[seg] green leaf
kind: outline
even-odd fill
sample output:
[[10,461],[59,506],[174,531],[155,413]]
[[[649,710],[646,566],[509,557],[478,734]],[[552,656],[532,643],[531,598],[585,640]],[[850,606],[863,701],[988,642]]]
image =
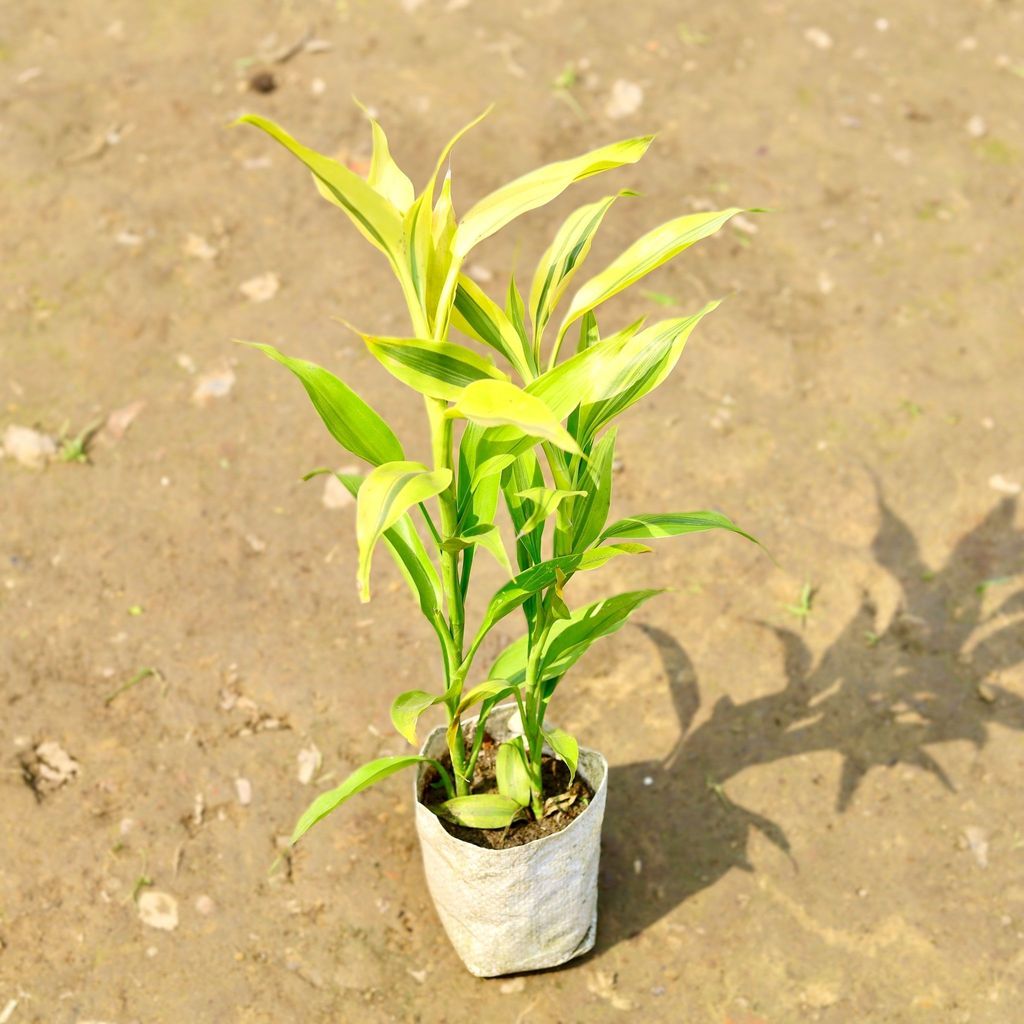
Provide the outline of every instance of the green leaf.
[[595,446],[589,460],[579,460],[575,474],[575,482],[585,491],[585,496],[574,507],[571,551],[584,551],[598,539],[605,524],[610,507],[616,428],[610,428]]
[[429,262],[427,282],[427,311],[433,314],[437,310],[444,284],[452,263],[452,255],[450,251],[450,243],[457,225],[451,200],[451,177],[447,174],[442,183],[441,190],[432,212],[431,236],[432,255]]
[[423,763],[431,763],[444,770],[437,762],[430,758],[412,755],[383,757],[370,762],[357,769],[337,787],[321,794],[312,802],[296,824],[289,843],[293,846],[309,829],[349,798],[404,768]]
[[529,533],[540,525],[559,508],[563,501],[578,496],[584,496],[586,492],[578,490],[573,491],[548,488],[542,486],[528,488],[517,493],[519,497],[527,499],[533,504],[533,508],[528,518],[518,531],[520,535]]
[[527,807],[531,801],[531,788],[530,775],[525,760],[525,755],[522,738],[517,738],[499,745],[496,761],[496,778],[499,794],[512,800],[521,807]]
[[[443,593],[441,583],[436,569],[408,515],[403,515],[395,524],[384,532],[383,537],[400,571],[419,601],[420,607],[425,617],[433,622],[436,611],[443,605]],[[302,478],[307,479],[322,473],[332,472],[353,497],[357,497],[365,477],[329,470],[316,470]]]
[[465,387],[477,381],[487,379],[508,380],[491,362],[472,351],[456,344],[412,339],[387,338],[362,335],[369,350],[393,376],[422,394],[447,401],[457,401]]
[[385,421],[354,392],[335,376],[317,365],[305,360],[288,357],[270,345],[251,342],[241,342],[261,351],[287,368],[299,379],[331,435],[348,451],[374,465],[403,459],[404,455],[401,444]]
[[408,211],[403,221],[403,229],[406,241],[405,256],[412,291],[420,307],[426,308],[428,285],[433,246],[432,237],[433,216],[431,206],[432,196],[425,191],[415,201]]
[[451,484],[452,472],[448,468],[431,471],[419,463],[402,461],[385,463],[373,470],[361,485],[357,496],[356,530],[359,553],[358,577],[361,601],[369,601],[369,575],[373,550],[382,533],[394,525],[409,508],[445,490]]
[[499,530],[495,524],[482,523],[467,529],[461,533],[460,537],[470,545],[480,546],[490,553],[502,568],[512,577],[513,569]]
[[738,534],[755,543],[759,543],[756,538],[742,530],[725,515],[710,510],[678,513],[659,513],[639,515],[619,520],[601,534],[602,541],[614,538],[627,538],[646,539],[675,536],[714,529],[724,529]]
[[586,651],[594,641],[617,631],[640,605],[652,597],[664,591],[660,589],[648,589],[625,593],[593,603],[573,611],[570,619],[556,623],[552,629],[542,658],[541,679],[560,678]]
[[570,325],[576,320],[634,283],[695,243],[714,233],[735,215],[744,211],[739,208],[730,208],[722,211],[684,215],[659,226],[644,235],[630,246],[605,269],[583,284],[574,296],[559,330],[559,343]]
[[532,281],[529,298],[530,309],[535,335],[539,338],[570,282],[589,252],[595,234],[605,215],[617,198],[635,193],[624,191],[583,206],[573,212],[560,228],[552,242],[539,261]]
[[458,718],[476,704],[485,701],[497,702],[512,694],[515,687],[503,678],[490,678],[462,694],[453,717]]
[[576,572],[593,570],[603,565],[610,559],[621,555],[645,553],[651,550],[644,545],[624,544],[593,548],[587,551],[551,559],[534,565],[518,574],[493,595],[486,611],[475,644],[479,641],[493,625],[518,607],[531,596],[559,582],[559,573],[567,577]]
[[442,702],[444,697],[429,694],[418,689],[401,693],[393,702],[390,712],[392,722],[397,731],[413,746],[418,746],[416,730],[419,717],[430,707]]
[[472,474],[471,489],[475,491],[482,482],[491,476],[502,472],[516,461],[516,456],[507,453],[503,453],[487,459],[477,467]]
[[441,812],[457,823],[470,828],[489,829],[499,829],[508,827],[515,819],[523,814],[523,808],[511,798],[497,794],[474,794],[450,799],[440,805]]
[[597,320],[593,311],[588,310],[584,315],[580,323],[580,335],[578,343],[578,352],[582,352],[599,341],[600,337]]
[[470,278],[465,275],[459,275],[451,321],[458,330],[501,353],[524,380],[530,380],[534,376],[532,362],[532,349],[526,345],[504,311]]
[[367,183],[377,192],[391,202],[398,211],[403,214],[412,206],[415,195],[414,186],[408,177],[400,169],[391,156],[386,136],[379,122],[371,116],[363,105],[359,104],[367,116],[372,128],[373,149]]
[[515,282],[514,273],[510,277],[506,301],[506,314],[520,339],[524,351],[530,348],[529,337],[525,323],[525,306]]
[[[699,322],[720,304],[712,301],[695,315],[660,322],[629,339],[606,359],[599,389],[595,387],[590,402],[581,406],[576,433],[586,444],[604,426],[661,384],[676,365],[690,335]],[[602,351],[603,342],[586,352]]]
[[403,231],[401,214],[392,202],[381,194],[365,180],[338,161],[326,157],[301,144],[275,123],[257,115],[248,114],[239,118],[237,123],[248,123],[260,128],[287,149],[307,166],[314,176],[318,189],[324,197],[344,210],[359,230],[370,242],[387,255],[397,267],[403,260]]
[[506,680],[510,685],[521,686],[525,683],[527,662],[529,651],[529,635],[525,634],[505,647],[492,664],[489,674],[493,677],[497,677]]
[[574,182],[601,172],[634,163],[642,157],[654,137],[649,136],[616,142],[574,158],[546,165],[508,183],[484,198],[470,209],[460,223],[453,240],[453,251],[461,259],[478,243],[498,231],[519,216],[553,200]]
[[483,426],[512,426],[527,436],[549,441],[559,448],[578,454],[580,450],[576,442],[561,425],[558,419],[542,400],[508,382],[495,380],[480,380],[466,387],[459,398],[446,414],[453,417],[463,417]]
[[543,732],[545,738],[557,756],[563,760],[569,768],[571,773],[570,783],[575,777],[577,769],[579,749],[577,740],[562,729],[554,728]]

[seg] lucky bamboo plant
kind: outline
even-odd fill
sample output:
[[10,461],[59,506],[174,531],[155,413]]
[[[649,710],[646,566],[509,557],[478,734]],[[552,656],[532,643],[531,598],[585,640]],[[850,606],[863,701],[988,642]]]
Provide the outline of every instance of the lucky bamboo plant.
[[[608,525],[617,417],[664,381],[675,365],[692,330],[717,302],[690,316],[665,320],[645,328],[643,319],[601,337],[594,309],[726,223],[739,209],[682,215],[646,233],[576,291],[559,321],[554,313],[586,257],[602,220],[625,190],[583,205],[560,226],[535,270],[526,299],[511,280],[503,308],[462,271],[472,248],[520,216],[554,199],[575,182],[640,160],[653,137],[630,138],[525,174],[478,201],[460,220],[453,210],[450,168],[436,187],[452,148],[473,122],[446,145],[420,194],[391,157],[383,129],[371,118],[373,150],[367,177],[304,146],[267,119],[249,114],[240,120],[263,129],[307,166],[322,197],[343,210],[366,239],[384,254],[401,286],[411,322],[409,337],[362,336],[368,349],[393,376],[423,397],[430,434],[433,466],[407,460],[400,440],[378,413],[329,371],[263,344],[254,345],[297,375],[330,433],[344,448],[371,466],[367,475],[335,474],[356,499],[359,592],[363,602],[370,597],[371,559],[383,539],[438,640],[442,673],[438,690],[412,690],[396,697],[390,713],[397,731],[416,748],[416,721],[426,709],[441,704],[447,715],[448,764],[416,754],[383,757],[364,765],[312,803],[295,827],[292,842],[354,794],[402,769],[430,760],[447,794],[437,812],[469,828],[503,828],[518,818],[546,814],[541,769],[545,744],[576,773],[577,739],[544,723],[548,703],[566,672],[597,639],[618,630],[636,608],[660,590],[648,589],[621,593],[579,608],[569,607],[566,589],[574,574],[650,550],[645,540],[719,528],[749,536],[722,514],[706,511],[636,515]],[[522,735],[500,746],[496,760],[497,793],[470,793],[490,709],[508,699],[518,704]],[[466,609],[478,547],[487,550],[512,577],[493,594],[475,628],[467,628]],[[526,631],[473,683],[476,655],[494,625],[521,608]],[[515,531],[514,567],[495,518],[502,498]],[[476,728],[464,731],[463,718],[477,713]]]

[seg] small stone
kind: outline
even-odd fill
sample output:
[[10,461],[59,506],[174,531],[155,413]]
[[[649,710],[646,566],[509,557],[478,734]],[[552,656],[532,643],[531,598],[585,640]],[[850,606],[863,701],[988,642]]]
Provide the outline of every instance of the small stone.
[[428,975],[428,971],[425,969],[416,970],[411,968],[407,968],[407,973],[420,984],[424,984]]
[[194,906],[197,912],[203,916],[208,916],[214,912],[216,906],[212,898],[206,894],[202,894],[196,898]]
[[639,84],[623,79],[618,79],[613,83],[610,96],[605,106],[605,115],[612,119],[621,119],[636,113],[641,107],[644,97],[644,90]]
[[653,786],[655,779],[651,776],[645,776],[643,779],[643,786]]
[[[343,483],[332,473],[326,477],[322,498],[322,502],[325,508],[332,510],[344,509],[353,505],[355,500]],[[347,467],[340,472],[346,473],[355,472],[354,467]]]
[[297,777],[300,784],[307,785],[311,783],[322,763],[322,756],[315,744],[311,743],[308,747],[301,749],[297,755]]
[[252,800],[252,786],[250,781],[244,777],[235,778],[235,786],[237,798],[240,805],[247,806],[251,804]]
[[817,282],[819,292],[824,295],[828,295],[833,291],[835,286],[834,281],[827,271],[822,270],[818,272]]
[[470,279],[481,285],[489,283],[494,280],[494,274],[488,267],[475,263],[466,266],[465,272]]
[[252,533],[245,534],[244,540],[250,551],[255,554],[261,554],[267,549],[267,543],[257,535]]
[[636,858],[633,862],[634,873],[638,875],[642,874],[643,868],[643,864],[642,859]]
[[273,92],[278,88],[276,79],[271,71],[263,69],[255,72],[248,78],[248,88],[252,91],[261,94],[268,94]]
[[975,114],[966,122],[965,129],[970,137],[977,139],[981,138],[987,134],[987,126],[985,120],[979,115]]
[[981,419],[980,424],[984,430],[993,430],[995,426],[995,422],[993,418],[989,416],[986,416]]
[[313,97],[321,97],[326,92],[327,86],[326,82],[321,77],[315,77],[310,83],[310,92]]
[[204,238],[194,233],[189,233],[183,246],[184,255],[207,262],[215,260],[220,251]]
[[175,358],[176,364],[187,373],[191,374],[195,374],[197,370],[196,364],[190,355],[183,353],[179,353]]
[[519,994],[524,991],[526,986],[524,977],[517,977],[503,983],[498,987],[501,993],[507,995]]
[[34,752],[37,760],[32,769],[35,776],[37,789],[53,790],[65,784],[78,775],[80,767],[77,761],[72,757],[55,741],[45,741],[36,746]]
[[755,223],[744,215],[740,214],[733,217],[732,224],[735,228],[745,234],[752,235],[757,234],[759,229]]
[[24,70],[17,75],[15,81],[19,84],[26,84],[42,75],[43,71],[41,67],[31,67]]
[[990,704],[995,703],[997,699],[997,695],[995,690],[985,682],[979,682],[976,688],[977,696],[983,701]]
[[963,838],[979,866],[984,869],[988,867],[988,857],[989,847],[987,835],[984,829],[977,826],[967,826],[963,831]]
[[269,300],[277,294],[280,286],[279,278],[273,272],[267,272],[249,279],[239,286],[239,290],[246,298],[255,303],[261,303]]
[[200,376],[192,392],[192,401],[199,405],[207,405],[210,401],[228,396],[235,385],[236,378],[232,369],[226,365]]
[[816,27],[810,27],[805,30],[804,37],[810,44],[819,49],[824,51],[830,49],[833,45],[833,41],[830,35],[823,29]]
[[121,230],[115,237],[115,242],[123,246],[131,248],[140,247],[143,243],[144,237],[137,233],[125,230]]
[[883,33],[889,30],[890,24],[887,18],[877,18],[874,23],[876,30]]
[[175,929],[178,925],[178,908],[177,901],[174,897],[167,893],[155,890],[147,890],[140,895],[138,901],[138,909],[139,917],[143,924],[159,930],[170,931]]
[[57,447],[53,438],[31,428],[11,424],[4,430],[3,441],[3,451],[9,457],[29,468],[39,468],[56,455]]
[[988,483],[990,487],[998,492],[1009,495],[1017,495],[1021,493],[1022,489],[1022,485],[1018,482],[1007,478],[1000,474],[994,474],[989,478]]

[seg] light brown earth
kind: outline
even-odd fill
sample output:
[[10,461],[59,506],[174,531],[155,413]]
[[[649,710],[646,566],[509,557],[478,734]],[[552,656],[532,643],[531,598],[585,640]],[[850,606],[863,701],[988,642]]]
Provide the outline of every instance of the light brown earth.
[[[136,400],[146,404],[122,439],[96,438],[90,464],[0,465],[0,1019],[5,1022],[652,1021],[770,1024],[804,1021],[1011,1024],[1024,1014],[1024,518],[1011,491],[1024,482],[1024,193],[1024,10],[1019,2],[605,2],[241,3],[5,0],[0,11],[1,423],[75,432]],[[230,337],[268,341],[333,367],[389,417],[414,453],[422,453],[422,415],[330,314],[384,333],[404,331],[400,300],[384,266],[286,155],[252,130],[225,126],[244,109],[272,115],[309,143],[359,164],[369,139],[351,93],[379,110],[399,158],[421,182],[448,135],[494,99],[497,111],[459,146],[453,169],[459,208],[524,169],[624,135],[659,132],[645,164],[614,179],[647,195],[616,207],[590,259],[596,268],[654,222],[703,204],[771,207],[649,280],[678,314],[719,295],[728,299],[695,336],[674,378],[623,422],[617,511],[721,508],[761,537],[779,564],[731,536],[687,537],[577,585],[577,601],[631,585],[675,587],[581,664],[557,695],[557,720],[612,761],[598,950],[565,969],[512,981],[476,981],[462,970],[430,909],[411,827],[409,779],[392,779],[310,834],[287,876],[267,877],[276,844],[318,787],[298,783],[296,756],[313,742],[323,755],[321,786],[368,758],[402,749],[387,720],[393,694],[437,679],[431,636],[382,556],[372,605],[356,603],[352,509],[326,510],[306,469],[344,462],[293,379]],[[523,278],[554,228],[539,212],[492,241],[475,258],[501,288],[514,266]],[[37,802],[20,763],[42,741],[54,741],[81,765],[78,776]],[[141,923],[135,897],[156,890],[177,899],[179,926],[163,932]],[[332,48],[276,64],[248,60],[300,40],[308,28]],[[605,110],[617,78],[643,87],[642,106],[616,121]],[[228,396],[193,403],[198,377],[225,367],[237,378]],[[608,326],[661,307],[639,294],[604,313]],[[279,292],[255,304],[238,287],[265,272],[278,275]],[[280,86],[267,96],[242,92],[246,74],[269,66]],[[788,611],[806,581],[816,589],[806,624]],[[551,216],[607,189],[607,180],[581,185]],[[105,701],[146,666],[159,672]],[[251,783],[251,803],[239,803],[236,778]]]

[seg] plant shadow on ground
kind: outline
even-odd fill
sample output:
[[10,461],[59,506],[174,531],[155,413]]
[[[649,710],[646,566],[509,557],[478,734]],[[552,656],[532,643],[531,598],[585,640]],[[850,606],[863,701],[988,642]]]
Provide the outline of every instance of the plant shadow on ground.
[[883,633],[876,634],[876,606],[866,592],[855,615],[816,665],[800,634],[768,625],[782,645],[787,683],[781,691],[740,704],[721,697],[706,721],[689,731],[701,703],[698,682],[689,657],[668,632],[641,626],[662,658],[681,736],[666,758],[611,768],[602,859],[602,896],[598,951],[635,935],[734,868],[753,871],[746,851],[752,831],[757,831],[790,857],[794,855],[784,831],[770,819],[731,801],[721,786],[743,770],[793,756],[830,750],[843,756],[836,806],[840,813],[848,808],[869,769],[907,764],[923,769],[951,791],[956,787],[928,747],[953,740],[967,740],[983,747],[992,722],[1024,731],[1024,700],[992,682],[998,671],[1024,660],[1024,632],[1012,617],[991,630],[995,619],[1024,611],[1024,591],[1013,592],[989,616],[982,617],[986,577],[1019,571],[1024,557],[1024,531],[1014,529],[1015,499],[1006,499],[958,543],[942,570],[930,572],[908,527],[880,500],[880,525],[872,546],[875,558],[901,585],[900,607]]

